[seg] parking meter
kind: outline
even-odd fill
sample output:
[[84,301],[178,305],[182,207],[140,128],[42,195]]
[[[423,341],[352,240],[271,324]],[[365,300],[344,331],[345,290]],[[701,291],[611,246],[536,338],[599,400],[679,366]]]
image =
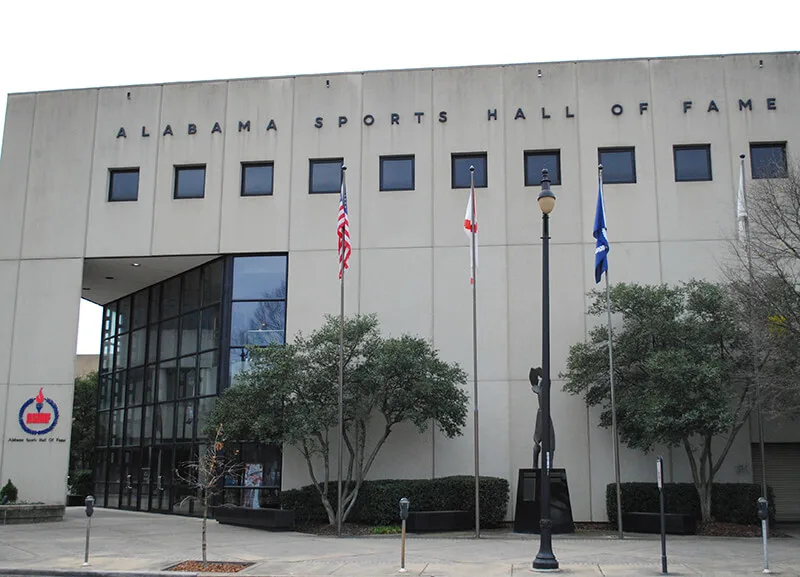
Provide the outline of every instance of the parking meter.
[[92,495],[88,495],[85,500],[86,514],[87,517],[92,517],[94,510],[95,499]]
[[404,497],[399,501],[400,509],[400,516],[402,520],[408,520],[409,508],[410,503],[408,499]]
[[768,501],[764,497],[760,497],[757,502],[758,506],[758,516],[760,520],[768,520]]
[[95,499],[92,495],[88,495],[85,499],[85,511],[87,518],[85,549],[84,561],[83,566],[88,568],[89,564],[88,560],[89,556],[90,529],[91,527],[91,518],[94,512]]
[[406,530],[406,521],[408,520],[410,501],[404,497],[399,500],[401,524],[401,566],[399,572],[403,573],[407,572],[405,565],[405,552]]

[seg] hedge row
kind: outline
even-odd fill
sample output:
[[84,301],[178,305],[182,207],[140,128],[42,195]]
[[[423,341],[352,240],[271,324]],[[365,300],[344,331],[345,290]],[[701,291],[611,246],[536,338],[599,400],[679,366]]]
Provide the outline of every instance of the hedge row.
[[[712,516],[716,521],[743,524],[760,524],[757,514],[757,500],[761,495],[761,485],[746,483],[713,483],[712,488]],[[656,483],[633,482],[621,484],[621,492],[622,512],[651,512],[656,513],[660,512],[659,493]],[[687,514],[700,521],[702,516],[699,497],[693,483],[664,483],[665,512]],[[617,520],[616,485],[612,483],[606,487],[606,504],[609,521],[615,525]],[[768,487],[770,521],[774,523],[775,511],[774,495],[771,487]]]
[[[396,480],[378,480],[364,481],[360,489],[356,504],[345,521],[375,525],[399,524],[399,500],[403,497],[409,498],[411,511],[466,510],[474,517],[474,476],[452,476],[432,479]],[[480,496],[480,521],[482,526],[499,525],[506,517],[509,494],[508,480],[494,477],[481,477],[479,486]],[[286,509],[294,509],[297,522],[328,520],[317,489],[312,484],[298,489],[281,492],[281,506]],[[329,484],[329,499],[335,511],[337,505],[337,486],[335,481]]]

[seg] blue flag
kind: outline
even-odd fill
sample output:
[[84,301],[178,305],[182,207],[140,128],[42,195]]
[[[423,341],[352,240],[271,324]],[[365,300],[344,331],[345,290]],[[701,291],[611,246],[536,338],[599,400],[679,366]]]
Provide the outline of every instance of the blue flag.
[[607,257],[610,249],[606,231],[605,212],[602,185],[602,173],[599,179],[598,194],[596,212],[593,231],[593,235],[596,240],[595,257],[595,277],[596,283],[599,283],[604,272],[608,271],[608,262]]

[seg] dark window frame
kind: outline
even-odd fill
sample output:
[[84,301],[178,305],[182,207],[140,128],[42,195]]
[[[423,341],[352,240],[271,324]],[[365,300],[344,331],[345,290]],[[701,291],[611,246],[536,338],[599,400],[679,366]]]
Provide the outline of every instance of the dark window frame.
[[607,153],[614,153],[629,152],[631,156],[631,169],[632,179],[628,180],[608,180],[605,171],[603,173],[603,184],[633,184],[637,183],[635,146],[618,146],[614,147],[598,147],[598,164],[601,164],[605,166],[605,164],[602,160],[602,154]]
[[[751,178],[754,179],[788,178],[788,162],[786,149],[787,145],[787,141],[778,141],[774,142],[750,142],[749,144],[751,171]],[[767,149],[769,148],[780,148],[782,155],[782,172],[781,176],[764,175],[762,166],[754,164],[754,160],[753,149]]]
[[528,158],[534,156],[556,155],[556,173],[557,179],[553,178],[553,174],[548,174],[551,180],[552,185],[562,185],[561,172],[561,160],[560,149],[545,149],[543,150],[526,150],[523,154],[524,182],[524,186],[529,187],[536,187],[541,186],[541,171],[538,175],[538,182],[534,182],[529,178],[533,175],[529,175],[528,164]]
[[[410,154],[408,155],[384,155],[379,157],[379,191],[415,191],[415,154]],[[384,160],[397,161],[401,161],[405,160],[411,162],[411,188],[403,187],[396,188],[390,187],[385,187],[383,179],[384,171]]]
[[[331,158],[309,158],[309,175],[308,180],[309,184],[308,186],[309,194],[339,194],[341,190],[341,166],[344,166],[344,157],[333,157]],[[340,166],[340,175],[338,187],[336,190],[327,190],[315,191],[313,188],[313,170],[315,165],[320,164],[333,164],[337,162]]]
[[475,188],[488,188],[488,153],[484,151],[483,152],[451,153],[451,189],[469,189],[470,185],[468,184],[464,186],[456,186],[456,160],[470,158],[482,159],[485,165],[486,182],[482,184],[475,182]]
[[[272,196],[274,192],[274,161],[248,161],[246,162],[241,162],[240,195],[242,197]],[[269,188],[269,192],[246,193],[246,174],[248,168],[259,168],[262,167],[270,167],[271,169]]]
[[[673,165],[675,182],[708,182],[713,180],[713,177],[710,144],[690,144],[686,145],[673,145]],[[707,166],[708,178],[680,178],[678,172],[678,164],[677,160],[679,151],[691,151],[694,150],[702,150],[707,152]]]
[[[183,200],[204,199],[206,186],[207,166],[206,164],[190,164],[188,165],[174,165],[174,167],[173,200]],[[201,196],[183,196],[179,195],[179,172],[186,170],[195,170],[198,169],[203,169],[203,190]]]
[[[107,202],[134,202],[138,201],[140,167],[130,167],[126,168],[109,168],[109,175],[107,197]],[[113,198],[114,188],[114,176],[117,174],[130,174],[133,173],[137,174],[137,183],[136,198],[128,199],[117,199]]]

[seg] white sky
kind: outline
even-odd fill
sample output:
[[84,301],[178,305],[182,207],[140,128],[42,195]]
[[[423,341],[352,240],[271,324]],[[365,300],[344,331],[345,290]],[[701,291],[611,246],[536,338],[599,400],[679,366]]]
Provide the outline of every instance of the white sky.
[[[387,2],[263,0],[259,1],[139,0],[134,2],[75,0],[8,0],[0,5],[0,102],[4,109],[6,93],[99,86],[384,69],[754,52],[797,51],[798,0],[776,0],[760,3],[734,1],[673,0],[604,2],[580,0],[558,2],[495,0],[488,2],[413,0]],[[82,303],[78,353],[99,352],[100,317],[97,308]]]

